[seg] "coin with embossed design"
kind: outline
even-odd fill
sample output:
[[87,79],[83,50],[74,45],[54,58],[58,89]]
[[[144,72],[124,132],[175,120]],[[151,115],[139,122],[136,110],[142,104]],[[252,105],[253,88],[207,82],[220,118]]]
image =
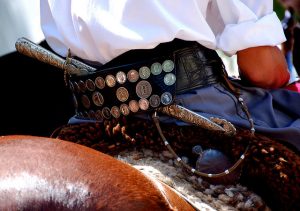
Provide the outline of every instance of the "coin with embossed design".
[[116,79],[119,84],[124,84],[126,81],[127,80],[126,75],[123,71],[119,71],[116,75]]
[[82,103],[85,108],[88,109],[90,108],[90,100],[89,99],[86,95],[82,95],[81,100]]
[[100,76],[96,78],[95,81],[96,86],[100,89],[103,89],[105,86],[105,80],[101,77]]
[[130,111],[134,112],[134,113],[138,111],[139,109],[139,105],[137,101],[135,100],[131,100],[129,103],[129,107]]
[[161,96],[161,100],[162,104],[167,105],[169,105],[172,101],[172,94],[169,92],[164,92]]
[[162,69],[166,72],[171,72],[174,68],[175,66],[173,61],[171,60],[165,60],[162,64]]
[[129,115],[130,112],[129,107],[127,104],[121,104],[120,106],[120,110],[123,115],[125,116]]
[[139,101],[139,106],[141,110],[147,110],[149,107],[149,101],[147,99],[143,98],[142,97]]
[[111,115],[110,110],[108,107],[104,107],[102,110],[102,116],[107,119],[110,119]]
[[98,120],[103,120],[103,118],[102,111],[100,110],[96,110],[95,114],[95,118]]
[[117,99],[122,102],[124,102],[128,99],[129,95],[128,90],[124,87],[119,87],[116,92]]
[[175,83],[176,79],[176,78],[175,74],[171,73],[167,73],[164,77],[164,83],[169,86],[173,85]]
[[149,100],[150,105],[155,108],[156,106],[157,108],[160,104],[160,97],[157,95],[152,95]]
[[116,84],[116,78],[112,75],[107,75],[105,79],[105,81],[107,85],[107,86],[112,87],[114,87]]
[[141,98],[147,98],[151,95],[152,91],[152,87],[150,83],[147,81],[143,80],[139,82],[138,82],[136,86],[136,94]]
[[130,70],[127,74],[127,77],[130,82],[136,82],[139,78],[139,73],[135,70],[134,69]]
[[162,71],[162,65],[158,62],[156,62],[152,64],[151,67],[151,73],[154,75],[159,75]]
[[92,95],[92,99],[95,105],[98,106],[102,106],[104,102],[104,98],[103,98],[102,94],[96,91],[96,93],[95,91]]
[[139,69],[139,74],[140,78],[145,79],[149,78],[151,72],[149,68],[146,66],[144,66]]
[[86,90],[86,85],[85,84],[81,79],[78,83],[78,85],[80,89],[81,92],[85,92]]
[[95,89],[95,82],[94,84],[93,80],[89,79],[87,79],[85,83],[86,83],[86,88],[90,91],[94,91]]
[[111,113],[114,118],[119,118],[120,116],[120,110],[117,106],[113,106],[111,109]]

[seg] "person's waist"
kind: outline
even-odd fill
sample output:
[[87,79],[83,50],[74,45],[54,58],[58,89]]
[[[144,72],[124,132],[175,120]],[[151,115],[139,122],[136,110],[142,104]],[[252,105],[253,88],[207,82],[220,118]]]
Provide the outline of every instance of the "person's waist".
[[111,116],[116,118],[141,111],[147,111],[165,105],[169,105],[173,103],[176,95],[218,82],[223,74],[223,65],[221,60],[215,51],[206,48],[195,42],[189,42],[177,40],[172,42],[161,44],[157,47],[151,50],[133,50],[123,54],[105,65],[98,67],[96,72],[92,74],[81,76],[72,76],[70,79],[70,88],[73,93],[74,102],[76,110],[76,117],[82,119],[93,119],[98,120],[109,119]]

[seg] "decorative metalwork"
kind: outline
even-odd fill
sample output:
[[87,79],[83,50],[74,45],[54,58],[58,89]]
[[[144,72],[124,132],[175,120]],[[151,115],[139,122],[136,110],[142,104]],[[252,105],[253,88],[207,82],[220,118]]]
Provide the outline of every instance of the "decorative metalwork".
[[[172,104],[172,105],[160,107],[161,108],[157,108],[157,112],[158,111],[185,122],[190,123],[203,128],[205,129],[224,132],[228,135],[234,135],[235,133],[235,129],[233,125],[227,121],[225,120],[220,121],[215,119],[212,121],[198,114],[183,107],[178,105]],[[220,124],[224,126],[223,127],[218,124],[216,123],[222,123]]]
[[34,43],[31,41],[25,38],[19,38],[15,44],[17,51],[25,55],[38,60],[45,63],[52,65],[65,71],[69,74],[72,75],[76,75],[80,76],[83,75],[87,75],[94,72],[96,69],[83,63],[79,61],[74,59],[70,59],[70,62],[67,63],[64,59],[51,52],[39,45]]

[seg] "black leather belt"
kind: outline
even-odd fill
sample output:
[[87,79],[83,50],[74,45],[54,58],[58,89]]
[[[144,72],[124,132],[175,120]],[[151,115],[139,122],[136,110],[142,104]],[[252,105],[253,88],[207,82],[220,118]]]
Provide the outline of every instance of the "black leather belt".
[[[100,66],[94,73],[82,76],[76,76],[74,75],[70,77],[70,88],[73,93],[73,95],[77,118],[99,120],[108,119],[112,117],[117,118],[141,111],[148,111],[164,105],[169,105],[173,103],[176,95],[211,84],[218,82],[223,74],[223,63],[215,51],[206,48],[195,42],[178,41],[162,44],[156,48],[151,50],[137,50],[126,53],[119,58],[114,59],[107,65]],[[119,65],[121,58],[129,58],[134,59],[134,55],[137,51],[146,57],[149,51],[153,57],[153,50],[155,53],[155,57],[126,65]]]

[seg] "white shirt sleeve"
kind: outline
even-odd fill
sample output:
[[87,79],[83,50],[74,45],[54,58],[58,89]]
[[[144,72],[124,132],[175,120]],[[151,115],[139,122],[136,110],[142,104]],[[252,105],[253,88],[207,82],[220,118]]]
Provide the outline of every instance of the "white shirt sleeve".
[[211,27],[216,32],[217,48],[225,52],[226,54],[231,55],[235,54],[237,51],[252,47],[269,45],[272,46],[278,45],[286,40],[281,23],[273,9],[273,0],[239,0],[241,1],[233,0],[216,0],[213,8],[207,13],[218,14],[219,18],[223,21],[224,26],[223,30],[214,29],[218,24],[211,25]]

